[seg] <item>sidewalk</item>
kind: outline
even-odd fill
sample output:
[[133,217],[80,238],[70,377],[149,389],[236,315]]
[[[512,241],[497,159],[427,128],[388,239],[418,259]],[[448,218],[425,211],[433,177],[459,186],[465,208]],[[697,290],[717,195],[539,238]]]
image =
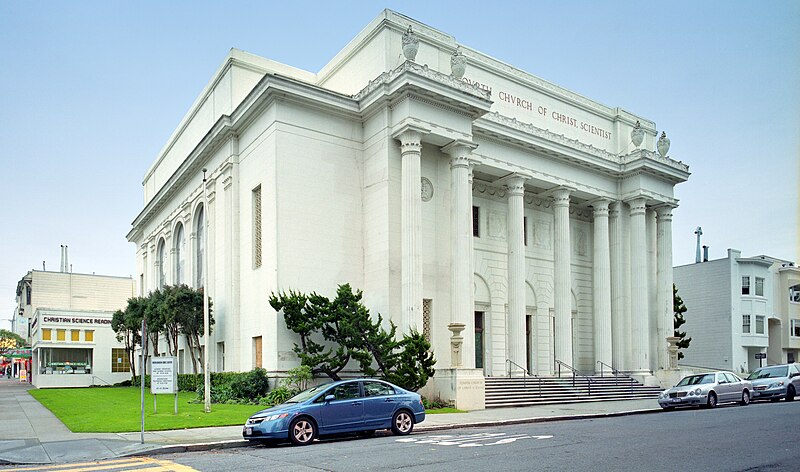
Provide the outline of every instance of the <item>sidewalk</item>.
[[[0,464],[57,463],[96,460],[132,455],[168,453],[245,446],[250,443],[241,438],[241,425],[152,432],[144,432],[145,444],[140,443],[141,433],[72,433],[53,414],[27,393],[31,387],[14,380],[0,379]],[[558,405],[546,405],[512,408],[499,408],[456,414],[427,415],[426,420],[415,427],[417,433],[447,429],[613,416],[660,411],[657,400],[640,400],[607,401]]]

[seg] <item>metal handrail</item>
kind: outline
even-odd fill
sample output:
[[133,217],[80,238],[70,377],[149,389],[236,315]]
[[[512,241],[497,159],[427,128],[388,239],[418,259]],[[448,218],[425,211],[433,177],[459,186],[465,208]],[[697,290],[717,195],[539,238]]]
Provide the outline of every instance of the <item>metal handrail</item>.
[[536,378],[538,383],[539,396],[541,397],[542,379],[536,374],[532,374],[526,369],[510,359],[506,359],[507,368],[507,372],[508,378],[511,378],[511,366],[512,364],[522,370],[523,374],[523,388],[527,388],[527,377],[531,376]]
[[558,377],[562,376],[561,375],[561,367],[564,367],[572,372],[573,387],[576,387],[576,376],[582,377],[587,380],[588,391],[588,395],[591,396],[591,389],[592,379],[588,376],[582,373],[573,367],[555,358],[555,362],[558,367]]
[[[630,378],[627,375],[623,374],[612,366],[603,362],[599,360],[595,362],[600,365],[601,367],[600,371],[601,375],[599,376],[604,377],[604,371],[603,366],[610,368],[615,379],[615,386],[618,386],[618,382],[620,377]],[[629,384],[629,392],[632,393],[633,391],[633,386],[632,382],[628,382]]]
[[94,375],[92,375],[92,383],[94,386],[94,381],[95,379],[99,380],[109,386],[113,386],[113,385],[106,381]]

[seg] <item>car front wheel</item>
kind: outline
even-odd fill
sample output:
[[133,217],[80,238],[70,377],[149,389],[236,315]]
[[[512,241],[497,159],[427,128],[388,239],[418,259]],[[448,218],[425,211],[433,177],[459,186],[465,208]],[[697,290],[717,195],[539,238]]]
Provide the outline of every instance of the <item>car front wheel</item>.
[[713,391],[708,394],[707,404],[706,406],[713,409],[717,406],[717,402],[718,400],[716,395]]
[[747,406],[750,402],[750,396],[748,391],[744,390],[742,393],[742,398],[740,404],[743,406]]
[[413,429],[414,425],[414,420],[410,413],[406,410],[401,410],[393,415],[391,428],[392,432],[396,435],[407,435],[411,433]]
[[795,389],[793,385],[791,385],[787,388],[786,401],[793,401],[795,397],[796,394]]
[[307,445],[311,443],[316,435],[316,425],[308,418],[301,417],[294,420],[291,424],[289,430],[289,437],[292,443],[296,445]]

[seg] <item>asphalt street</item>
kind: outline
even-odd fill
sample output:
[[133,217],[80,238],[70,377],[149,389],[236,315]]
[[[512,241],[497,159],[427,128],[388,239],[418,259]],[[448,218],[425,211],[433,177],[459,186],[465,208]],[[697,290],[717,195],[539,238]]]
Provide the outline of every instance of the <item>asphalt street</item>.
[[435,471],[497,470],[510,471],[559,471],[568,470],[617,471],[621,470],[674,471],[745,471],[749,470],[800,471],[800,402],[781,403],[758,403],[745,407],[733,405],[721,406],[714,410],[678,410],[656,414],[482,428],[460,429],[399,437],[386,435],[366,439],[346,438],[319,441],[310,446],[296,447],[285,445],[260,446],[240,449],[169,455],[162,458],[202,471],[256,470],[309,471],[325,470],[342,472],[392,470]]
[[465,471],[469,470],[518,471],[800,471],[800,402],[780,403],[758,403],[745,407],[734,405],[721,406],[714,410],[689,409],[640,415],[431,431],[400,437],[383,432],[372,438],[343,437],[319,441],[305,447],[277,444],[143,457],[120,458],[97,462],[33,466],[0,467],[0,470],[65,472],[94,470],[113,471],[228,471],[232,470],[323,471],[349,472],[402,470],[417,471]]

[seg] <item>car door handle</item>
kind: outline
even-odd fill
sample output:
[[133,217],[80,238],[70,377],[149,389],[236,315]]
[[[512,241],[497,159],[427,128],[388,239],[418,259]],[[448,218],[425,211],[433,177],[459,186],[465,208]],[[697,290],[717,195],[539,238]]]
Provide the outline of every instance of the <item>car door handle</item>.
[[351,406],[358,406],[362,405],[362,402],[358,401],[356,402],[352,402]]
[[394,402],[394,399],[390,398],[388,398],[383,401],[387,402]]

